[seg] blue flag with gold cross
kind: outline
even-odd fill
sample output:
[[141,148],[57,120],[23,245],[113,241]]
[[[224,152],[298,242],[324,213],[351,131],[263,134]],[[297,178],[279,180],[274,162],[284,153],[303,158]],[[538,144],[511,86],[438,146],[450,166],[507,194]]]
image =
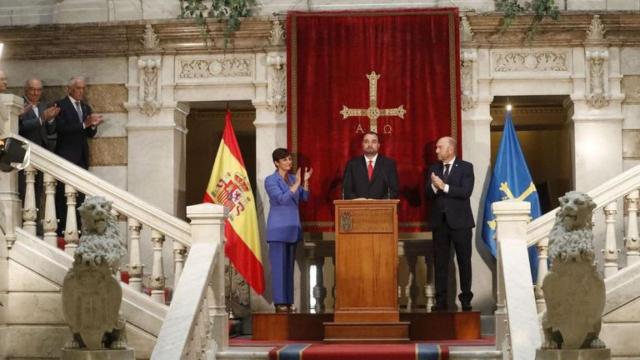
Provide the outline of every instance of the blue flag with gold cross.
[[[532,219],[539,217],[541,213],[538,194],[531,176],[513,124],[511,111],[506,111],[505,115],[504,128],[486,198],[484,209],[484,217],[482,234],[483,240],[494,257],[496,256],[496,226],[495,217],[491,208],[493,202],[511,199],[517,199],[523,201],[530,202]],[[533,245],[529,250],[529,257],[533,279],[537,278],[537,250]]]

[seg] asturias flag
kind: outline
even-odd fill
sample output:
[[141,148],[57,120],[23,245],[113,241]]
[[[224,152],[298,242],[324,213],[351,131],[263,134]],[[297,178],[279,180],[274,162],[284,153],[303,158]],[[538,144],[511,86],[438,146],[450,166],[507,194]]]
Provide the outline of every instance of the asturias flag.
[[[512,122],[511,111],[506,111],[504,129],[486,198],[484,210],[484,216],[482,236],[485,243],[495,258],[497,244],[496,246],[495,232],[496,226],[495,217],[491,208],[493,202],[511,199],[531,202],[531,218],[535,219],[541,215],[538,195],[531,176]],[[528,249],[533,280],[537,278],[537,252],[534,245]]]
[[230,261],[251,287],[259,294],[264,294],[264,279],[255,200],[247,174],[244,162],[231,123],[231,114],[228,110],[225,117],[225,125],[222,140],[218,149],[210,179],[204,197],[203,201],[223,205],[229,210],[229,216],[226,221],[225,228],[225,235],[226,239],[225,252]]

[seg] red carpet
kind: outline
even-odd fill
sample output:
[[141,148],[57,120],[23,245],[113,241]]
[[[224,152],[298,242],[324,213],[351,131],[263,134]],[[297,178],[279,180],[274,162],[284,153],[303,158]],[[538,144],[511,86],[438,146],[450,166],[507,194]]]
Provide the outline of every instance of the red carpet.
[[[229,339],[229,346],[236,346],[249,347],[253,346],[258,347],[266,347],[270,346],[272,347],[289,345],[294,344],[323,344],[323,341],[306,341],[302,340],[298,341],[287,340],[289,341],[269,340],[254,340],[249,336],[238,336]],[[449,340],[429,341],[413,342],[410,344],[425,343],[452,346],[495,346],[495,337],[490,336],[479,339],[465,340]]]
[[298,343],[275,348],[270,351],[269,356],[269,360],[358,360],[362,359],[373,360],[448,360],[448,346],[444,345],[422,343],[398,344],[320,344]]

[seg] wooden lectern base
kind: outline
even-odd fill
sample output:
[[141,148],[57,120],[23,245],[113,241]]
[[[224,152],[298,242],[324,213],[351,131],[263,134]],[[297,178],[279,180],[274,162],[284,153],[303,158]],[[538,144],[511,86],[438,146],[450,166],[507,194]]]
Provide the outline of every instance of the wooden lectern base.
[[324,342],[331,343],[402,343],[409,342],[409,322],[324,322]]

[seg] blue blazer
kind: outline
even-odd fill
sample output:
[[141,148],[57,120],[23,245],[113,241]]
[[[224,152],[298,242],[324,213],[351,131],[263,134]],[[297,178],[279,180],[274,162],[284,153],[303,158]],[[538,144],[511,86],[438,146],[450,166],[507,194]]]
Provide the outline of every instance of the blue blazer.
[[[270,209],[267,222],[267,242],[278,242],[295,243],[302,239],[302,230],[298,206],[300,200],[307,201],[309,193],[300,186],[298,190],[294,193],[290,191],[289,186],[279,174],[277,170],[265,179],[265,188],[270,200]],[[295,176],[290,174],[290,181],[295,182]]]

